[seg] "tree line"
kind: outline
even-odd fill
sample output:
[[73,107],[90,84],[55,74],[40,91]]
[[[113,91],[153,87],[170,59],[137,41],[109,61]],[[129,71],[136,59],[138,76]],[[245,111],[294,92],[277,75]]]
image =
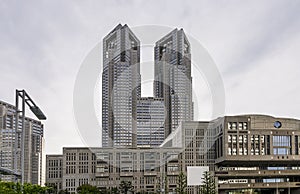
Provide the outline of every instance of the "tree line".
[[[0,181],[0,193],[11,194],[69,194],[68,190],[61,190],[59,192],[55,184],[46,184],[46,186],[34,185],[35,184],[25,183],[23,186],[19,183],[7,182]],[[119,187],[115,187],[110,189],[101,189],[95,186],[90,185],[86,184],[79,186],[76,190],[78,194],[131,194],[135,193],[133,189],[132,183],[129,181],[121,181]],[[199,186],[198,193],[201,194],[217,194],[217,191],[214,177],[208,172],[204,172],[202,180],[202,185]],[[178,176],[177,182],[176,193],[179,194],[187,194],[187,177],[182,171]],[[167,180],[166,178],[165,189],[163,193],[168,193]],[[146,192],[137,192],[137,194],[148,193]],[[158,193],[162,193],[159,190]]]

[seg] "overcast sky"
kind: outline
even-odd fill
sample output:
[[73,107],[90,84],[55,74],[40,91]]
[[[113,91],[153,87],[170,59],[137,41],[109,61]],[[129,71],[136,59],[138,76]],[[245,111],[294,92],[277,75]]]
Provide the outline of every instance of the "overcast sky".
[[[275,1],[214,1],[176,1],[172,0],[162,1],[130,1],[126,0],[118,1],[109,0],[103,1],[24,1],[2,0],[0,4],[0,99],[13,104],[14,102],[15,89],[25,89],[33,98],[46,114],[48,119],[45,123],[46,153],[62,153],[62,146],[84,146],[76,129],[76,124],[73,114],[73,89],[77,73],[82,62],[91,49],[110,31],[119,23],[126,24],[130,26],[153,25],[158,25],[181,28],[200,42],[207,50],[215,62],[223,78],[226,98],[226,114],[231,115],[249,113],[266,114],[281,117],[287,117],[300,118],[300,1],[287,0]],[[153,49],[143,49],[142,60],[148,59]],[[151,95],[152,89],[147,91],[144,86],[143,91],[144,95]],[[199,113],[201,119],[208,119],[205,113]],[[197,101],[206,102],[205,96]]]

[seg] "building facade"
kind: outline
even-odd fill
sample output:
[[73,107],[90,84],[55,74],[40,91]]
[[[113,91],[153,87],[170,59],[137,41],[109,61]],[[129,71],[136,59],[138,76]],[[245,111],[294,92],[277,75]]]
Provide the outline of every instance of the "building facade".
[[[50,171],[47,167],[47,178],[46,182],[52,183],[61,184],[63,190],[67,189],[69,191],[75,193],[78,186],[87,183],[96,186],[101,189],[110,190],[119,186],[122,181],[130,181],[133,186],[133,191],[138,192],[154,193],[161,192],[175,192],[178,184],[178,176],[182,171],[185,175],[188,166],[209,166],[212,171],[214,167],[214,158],[210,159],[214,154],[214,148],[207,145],[204,147],[209,147],[208,151],[200,152],[200,149],[195,146],[209,143],[212,136],[207,131],[208,123],[194,122],[188,122],[181,126],[181,132],[176,134],[178,142],[182,142],[185,146],[179,147],[135,148],[128,149],[124,148],[63,148],[63,155],[51,155],[47,156],[47,164],[56,157],[63,158],[62,177],[60,180],[54,178],[50,178]],[[187,189],[188,193],[197,193],[200,187],[190,186]],[[198,143],[190,143],[194,141]]]
[[[155,49],[154,98],[141,98],[140,51],[140,43],[138,39],[126,24],[123,26],[119,23],[103,40],[103,62],[102,85],[102,143],[103,147],[134,147],[147,144],[151,146],[156,146],[162,142],[161,134],[164,135],[163,139],[176,129],[182,121],[193,121],[193,116],[192,88],[191,65],[191,55],[190,44],[183,30],[176,29],[171,32],[156,42]],[[145,110],[146,107],[136,104],[140,103],[154,110],[151,106],[154,101],[159,102],[163,102],[164,108],[164,117],[163,134],[160,129],[163,129],[159,126],[156,142],[152,137],[152,143],[147,143],[149,136],[162,120],[162,115],[159,113],[157,118],[153,117],[147,121],[147,125],[141,126],[141,119],[145,118],[145,114],[139,115],[137,108]],[[153,126],[148,126],[148,124],[153,124]],[[145,140],[141,143],[141,138]],[[144,134],[137,134],[140,132]]]
[[62,190],[62,181],[63,163],[63,159],[62,155],[47,155],[46,158],[46,169],[47,175],[46,173],[47,186],[49,186],[53,187],[56,192],[60,192],[58,191]]
[[300,121],[295,119],[279,118],[263,115],[244,115],[240,116],[229,116],[222,118],[224,125],[224,130],[219,132],[215,137],[220,140],[219,149],[216,149],[215,174],[218,178],[218,185],[219,193],[247,192],[251,192],[272,193],[276,194],[283,193],[300,193],[300,173],[299,169],[300,159],[299,151]]
[[[122,180],[131,182],[135,192],[174,192],[177,186],[178,176],[180,172],[187,174],[187,168],[192,166],[196,167],[207,166],[217,182],[216,186],[219,194],[252,193],[280,194],[287,193],[296,194],[300,192],[300,157],[299,152],[300,120],[285,118],[277,118],[265,115],[239,115],[222,117],[209,122],[190,121],[181,123],[177,130],[170,134],[168,138],[163,142],[159,148],[133,148],[129,149],[121,148],[63,148],[63,155],[57,156],[63,158],[62,177],[61,182],[62,188],[75,193],[76,188],[84,183],[88,183],[103,189],[111,189],[119,186]],[[187,186],[187,194],[199,193],[199,186]],[[46,174],[49,175],[49,169]]]
[[161,145],[165,138],[164,131],[165,114],[164,103],[163,98],[143,97],[137,99],[137,146],[140,147],[157,147]]
[[138,39],[126,24],[123,26],[120,24],[112,30],[103,40],[103,61],[102,84],[102,147],[136,147],[136,136],[137,124],[136,107],[137,99],[141,94],[140,85],[141,80],[140,73],[140,43]]
[[[22,123],[21,119],[18,119],[18,125],[16,125],[16,110],[15,106],[9,104],[4,102],[0,101],[0,141],[1,151],[0,162],[1,168],[11,170],[16,172],[19,174],[21,171],[21,141]],[[44,142],[43,131],[44,133],[43,124],[39,121],[37,121],[27,117],[25,119],[25,128],[24,167],[24,175],[25,173],[24,182],[43,185],[45,180],[44,176],[45,172],[43,166]],[[19,178],[14,175],[1,175],[2,180],[11,181],[15,181]],[[17,126],[19,128],[16,130]]]
[[191,68],[191,49],[190,44],[183,30],[174,29],[174,30],[156,42],[154,50],[155,63],[154,74],[154,87],[153,89],[154,97],[163,98],[166,111],[165,134],[165,138],[173,131],[177,128],[182,121],[192,121],[193,119],[192,85]]

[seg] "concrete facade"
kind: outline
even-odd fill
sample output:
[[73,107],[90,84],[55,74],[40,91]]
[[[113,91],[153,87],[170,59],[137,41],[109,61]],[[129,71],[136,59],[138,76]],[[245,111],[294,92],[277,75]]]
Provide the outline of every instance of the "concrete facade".
[[137,119],[136,112],[136,107],[137,99],[140,95],[141,92],[140,87],[141,78],[140,73],[140,43],[138,39],[129,28],[128,26],[119,24],[103,39],[103,61],[102,84],[102,147],[136,147],[136,133],[137,128],[136,119]]
[[192,85],[191,68],[191,46],[183,30],[174,29],[173,31],[166,35],[156,42],[154,50],[155,65],[154,70],[154,85],[153,92],[155,97],[164,99],[166,121],[164,126],[165,130],[165,138],[172,132],[176,130],[182,121],[192,121],[193,119]]
[[[154,50],[155,54],[154,89],[154,98],[146,97],[141,98],[140,52],[140,42],[128,26],[119,24],[103,39],[103,61],[102,84],[102,147],[135,147],[143,145],[156,146],[160,144],[171,132],[176,130],[182,121],[193,121],[193,115],[192,88],[191,65],[191,51],[190,44],[183,30],[175,29],[157,41]],[[141,125],[144,115],[142,111],[147,107],[139,105],[147,103],[150,110],[158,107],[151,107],[151,102],[163,102],[164,111],[161,105],[160,110],[156,114],[157,118],[153,117],[146,122],[146,125]],[[158,134],[156,140],[149,141],[149,135],[158,125]],[[164,117],[163,129],[160,125],[163,115]],[[147,124],[154,124],[148,127]],[[164,114],[160,114],[163,110]],[[142,115],[138,115],[140,111]],[[162,128],[165,132],[161,132]],[[164,135],[163,139],[160,135]],[[139,140],[136,139],[139,135]]]
[[[0,139],[1,153],[0,162],[1,168],[10,169],[20,173],[21,169],[21,139],[22,123],[20,118],[17,131],[16,129],[16,113],[15,106],[9,104],[4,102],[0,101]],[[45,171],[43,167],[44,141],[43,132],[44,134],[43,124],[39,121],[26,117],[25,120],[25,130],[24,167],[24,174],[25,172],[24,182],[43,185],[45,181],[45,176],[44,178]],[[1,175],[2,180],[11,181],[15,181],[19,178],[13,175]]]
[[235,191],[273,193],[299,193],[300,183],[300,170],[299,166],[300,162],[299,147],[300,121],[295,119],[279,118],[263,115],[243,115],[241,116],[228,116],[224,118],[224,131],[220,131],[216,136],[222,143],[216,153],[215,172],[219,182],[218,187],[220,193],[229,193]]
[[50,186],[56,189],[56,191],[58,191],[62,190],[62,177],[63,159],[62,155],[47,155],[46,158],[46,169],[47,175],[46,173],[47,186]]
[[143,97],[137,99],[137,146],[140,147],[157,147],[161,145],[165,138],[164,121],[165,123],[165,111],[163,98]]
[[[209,122],[190,121],[181,123],[178,129],[168,136],[159,148],[152,149],[140,148],[129,149],[105,148],[63,148],[63,155],[57,157],[63,157],[63,178],[61,183],[64,189],[75,191],[76,187],[87,182],[100,188],[105,188],[109,189],[118,186],[122,180],[131,181],[136,192],[160,192],[167,188],[169,192],[175,191],[178,175],[181,171],[186,175],[188,166],[208,166],[217,183],[218,193],[222,194],[245,193],[264,193],[268,194],[299,193],[300,185],[300,159],[299,150],[300,120],[285,118],[277,118],[265,115],[240,115],[222,117]],[[199,193],[199,186],[188,186],[187,193]],[[74,169],[67,175],[67,169]],[[82,158],[85,152],[87,158]],[[89,169],[84,171],[79,169]]]
[[[120,148],[63,148],[63,154],[56,156],[48,155],[47,160],[54,157],[63,158],[62,179],[60,180],[47,178],[47,182],[59,181],[56,184],[62,184],[62,189],[66,189],[71,192],[75,192],[77,187],[85,183],[91,184],[103,189],[111,189],[118,186],[122,180],[132,182],[135,192],[146,192],[150,193],[163,192],[167,189],[167,192],[174,192],[177,186],[178,176],[181,171],[185,174],[188,166],[209,166],[212,171],[214,167],[214,161],[212,157],[214,156],[214,147],[206,145],[207,150],[201,150],[197,145],[211,144],[208,140],[212,139],[207,131],[208,125],[207,121],[203,123],[197,122],[187,122],[181,126],[182,133],[177,133],[179,138],[184,138],[179,142],[183,142],[184,146],[165,147],[153,148],[134,148],[130,149]],[[197,193],[198,187],[192,186],[187,188],[188,193]]]

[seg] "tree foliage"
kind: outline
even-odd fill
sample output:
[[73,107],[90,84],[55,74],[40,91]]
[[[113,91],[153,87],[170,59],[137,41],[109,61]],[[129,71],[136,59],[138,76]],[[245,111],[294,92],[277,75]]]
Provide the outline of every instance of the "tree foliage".
[[117,187],[113,187],[112,189],[111,187],[111,194],[119,194],[120,192],[118,188]]
[[129,181],[121,181],[120,185],[119,186],[120,192],[124,194],[128,194],[127,193],[132,191],[133,187],[131,182]]
[[70,193],[66,188],[65,190],[61,190],[57,193],[60,194],[70,194]]
[[49,190],[51,188],[47,187],[43,187],[39,185],[29,184],[31,183],[26,183],[23,185],[19,184],[21,183],[8,182],[0,181],[0,193],[11,194],[46,194]]
[[178,175],[177,184],[176,192],[180,194],[185,194],[186,192],[187,183],[187,179],[186,175],[182,172]]
[[77,193],[80,194],[100,194],[100,190],[95,186],[89,185],[90,184],[85,184],[83,185],[82,185],[78,187],[77,188]]
[[211,175],[208,171],[205,171],[203,174],[203,179],[202,177],[203,182],[200,188],[200,194],[217,194],[216,186],[214,177],[212,176]]
[[49,194],[57,194],[58,192],[57,185],[54,183],[45,183],[45,187],[46,186],[49,188],[48,191]]

